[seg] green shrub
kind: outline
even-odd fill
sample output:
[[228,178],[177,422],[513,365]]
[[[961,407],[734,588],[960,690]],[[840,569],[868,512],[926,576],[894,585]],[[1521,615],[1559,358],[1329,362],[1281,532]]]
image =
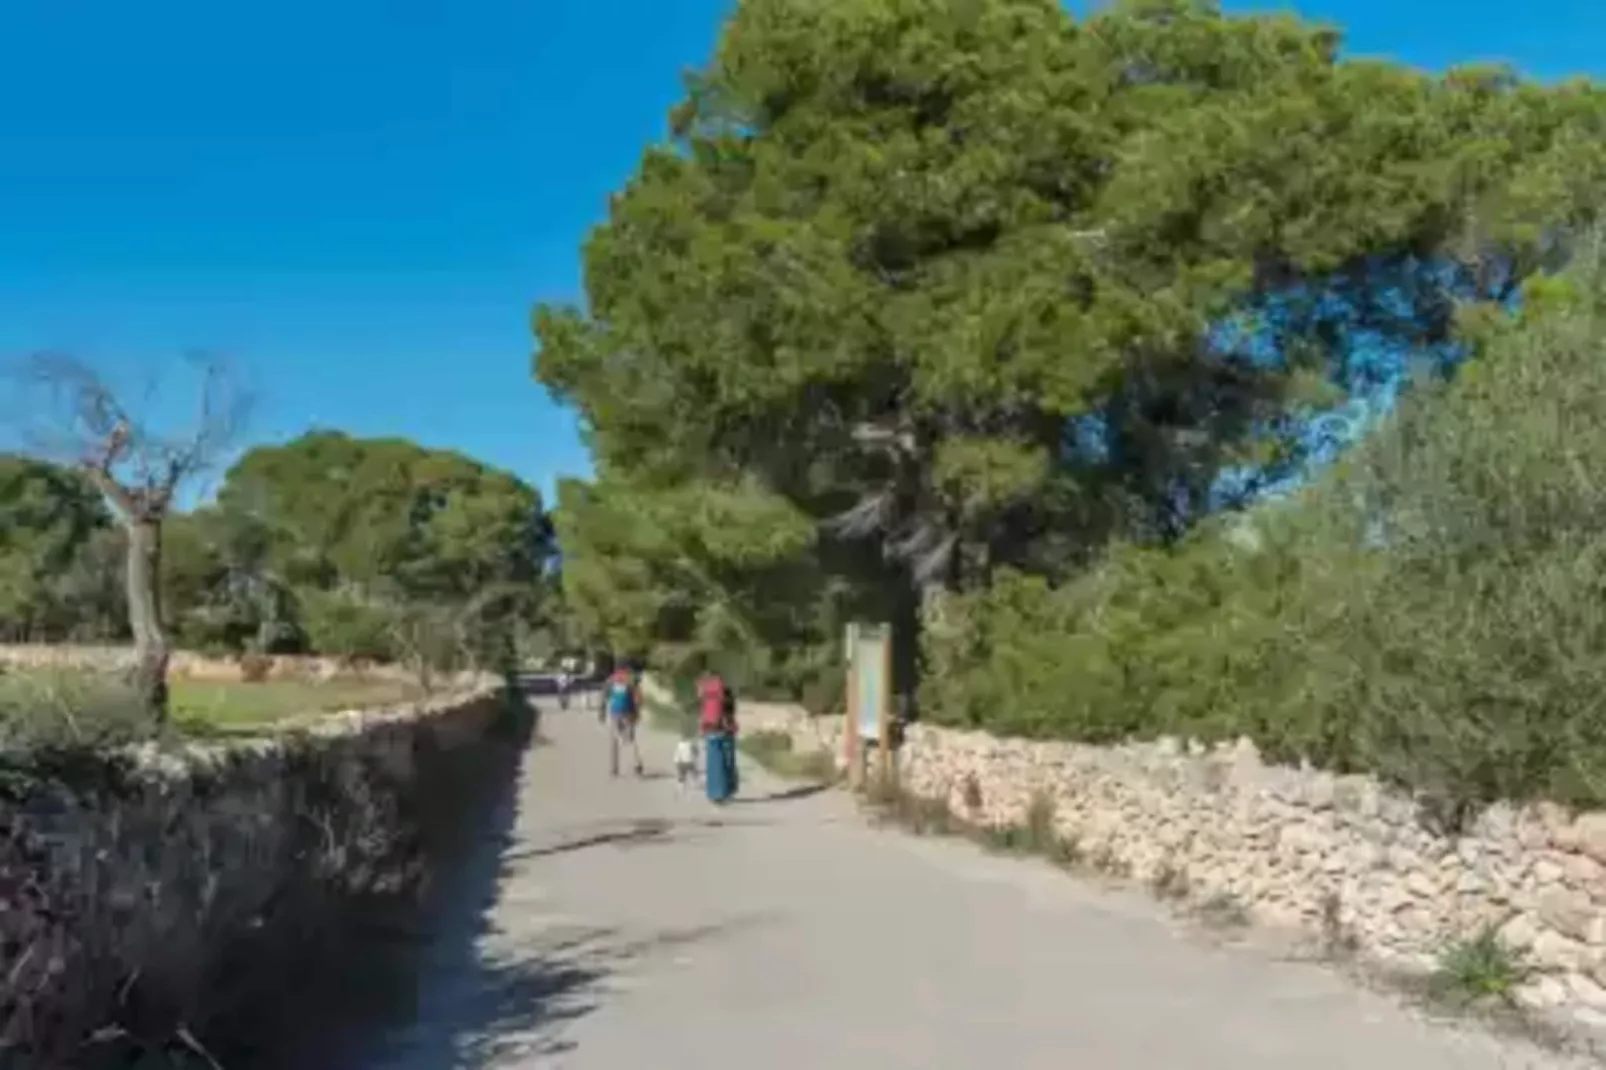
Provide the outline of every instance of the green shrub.
[[1421,395],[1364,448],[1333,488],[1335,497],[1363,516],[1378,550],[1348,603],[1338,651],[1354,668],[1335,683],[1328,701],[1352,712],[1356,750],[1372,768],[1425,790],[1430,799],[1456,810],[1470,800],[1540,796],[1585,806],[1606,800],[1606,723],[1600,701],[1606,690],[1606,608],[1606,483],[1598,461],[1606,450],[1606,325],[1599,277],[1586,273],[1530,290],[1530,313],[1507,330],[1449,388]]
[[25,797],[44,784],[69,784],[76,790],[119,790],[128,762],[110,757],[116,749],[160,737],[164,729],[130,688],[118,679],[74,672],[0,673],[0,797]]
[[342,591],[306,591],[301,594],[301,605],[307,637],[314,650],[347,658],[387,660],[398,653],[394,627],[395,610],[391,607],[364,600],[355,594]]
[[760,730],[742,735],[740,742],[741,748],[756,759],[762,762],[772,761],[791,754],[793,750],[792,738],[787,733],[775,730]]
[[1606,293],[1593,266],[1528,288],[1524,316],[1485,335],[1486,346],[1450,385],[1418,388],[1342,463],[1304,490],[1238,518],[1216,521],[1169,548],[1115,546],[1092,570],[1057,588],[1031,576],[1004,573],[987,589],[946,600],[926,632],[922,708],[930,720],[1013,735],[1107,742],[1169,734],[1212,740],[1248,735],[1272,758],[1377,774],[1416,791],[1432,813],[1457,824],[1482,802],[1541,797],[1583,806],[1606,802],[1606,509]]
[[801,751],[795,749],[792,738],[787,733],[773,730],[761,730],[740,736],[739,747],[744,753],[773,773],[790,779],[823,782],[835,780],[837,773],[834,757],[824,749]]
[[265,681],[269,676],[274,666],[273,657],[255,652],[242,655],[239,661],[242,682],[253,683]]
[[0,752],[11,758],[41,751],[120,746],[152,738],[159,729],[156,721],[128,686],[118,679],[77,672],[10,672],[0,675]]
[[1256,728],[1265,737],[1264,711],[1293,686],[1298,653],[1277,636],[1285,621],[1277,603],[1300,566],[1289,548],[1245,545],[1240,536],[1211,527],[1171,550],[1119,546],[1092,573],[1057,589],[1041,578],[1003,572],[988,589],[946,602],[941,625],[928,630],[921,710],[934,722],[1027,737],[1070,738],[1099,743],[1170,733],[1220,739]]

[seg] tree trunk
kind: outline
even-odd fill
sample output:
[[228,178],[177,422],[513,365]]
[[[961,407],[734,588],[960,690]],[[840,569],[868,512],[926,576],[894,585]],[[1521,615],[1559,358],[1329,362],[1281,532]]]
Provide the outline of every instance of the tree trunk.
[[908,581],[899,585],[891,601],[892,621],[892,668],[894,693],[899,696],[899,716],[910,721],[919,720],[918,695],[921,671],[921,644],[928,623],[926,608],[940,590],[940,584]]
[[160,595],[161,522],[159,518],[129,518],[126,527],[127,538],[126,585],[129,620],[134,642],[136,662],[132,674],[133,685],[140,700],[159,721],[165,722],[168,712],[168,670],[170,651],[164,626]]

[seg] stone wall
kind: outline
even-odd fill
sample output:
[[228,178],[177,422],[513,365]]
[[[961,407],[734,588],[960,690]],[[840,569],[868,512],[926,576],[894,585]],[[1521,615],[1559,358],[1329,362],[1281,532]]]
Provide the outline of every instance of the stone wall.
[[[133,665],[133,647],[56,644],[0,644],[0,666],[24,670],[82,669],[94,672],[117,672]],[[403,666],[372,663],[355,663],[335,657],[288,655],[257,656],[264,669],[262,679],[326,680],[342,676],[356,676],[374,679],[413,680],[411,672]],[[169,670],[175,678],[214,682],[238,681],[243,678],[244,669],[241,657],[211,656],[189,651],[174,651]],[[469,684],[479,681],[466,675],[444,679],[446,684]]]
[[24,765],[0,761],[0,1062],[9,1067],[132,1065],[129,1052],[183,1052],[193,1039],[206,1048],[239,1036],[268,1009],[293,1002],[295,971],[338,945],[345,920],[383,905],[413,902],[428,884],[430,853],[441,832],[493,779],[492,750],[510,750],[504,729],[520,721],[504,694],[480,689],[402,708],[343,713],[298,734],[229,744],[75,755]]
[[[1571,814],[1555,806],[1491,807],[1462,835],[1438,834],[1423,825],[1412,802],[1367,778],[1266,765],[1250,741],[1208,749],[1165,740],[1110,748],[998,739],[982,734],[910,725],[897,763],[904,790],[945,802],[956,815],[977,825],[1021,825],[1035,797],[1052,798],[1058,833],[1085,852],[1140,880],[1167,879],[1202,900],[1230,898],[1259,923],[1330,937],[1337,931],[1361,956],[1385,965],[1418,971],[1431,969],[1447,946],[1490,925],[1537,970],[1519,997],[1532,1008],[1596,1033],[1606,1027],[1606,813]],[[798,707],[753,703],[741,707],[742,731],[774,730],[790,734],[796,749],[825,747],[841,755],[842,717],[812,718]]]

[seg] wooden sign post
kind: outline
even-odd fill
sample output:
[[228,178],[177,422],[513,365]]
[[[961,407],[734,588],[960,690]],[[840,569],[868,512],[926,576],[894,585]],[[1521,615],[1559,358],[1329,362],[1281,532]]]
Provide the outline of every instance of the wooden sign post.
[[894,719],[892,656],[891,628],[883,629],[880,646],[881,712],[878,722],[878,771],[883,792],[891,788],[895,773],[893,723]]
[[863,788],[866,772],[865,750],[867,742],[874,740],[877,746],[877,771],[883,783],[889,782],[893,773],[892,756],[893,741],[890,693],[891,669],[890,630],[886,625],[848,624],[845,645],[848,658],[847,677],[847,716],[844,734],[844,751],[851,788]]
[[859,628],[858,623],[850,622],[845,628],[844,659],[846,664],[845,681],[845,717],[843,743],[845,761],[850,789],[856,791],[862,789],[863,777],[863,760],[858,728],[860,720],[858,709],[857,656]]

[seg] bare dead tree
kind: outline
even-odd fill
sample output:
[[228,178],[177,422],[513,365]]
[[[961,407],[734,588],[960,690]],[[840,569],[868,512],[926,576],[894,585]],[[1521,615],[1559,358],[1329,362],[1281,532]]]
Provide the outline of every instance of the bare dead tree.
[[214,469],[237,440],[250,400],[225,362],[209,356],[193,356],[187,361],[199,375],[196,416],[187,426],[157,427],[140,419],[118,392],[87,363],[65,354],[45,353],[28,358],[21,370],[21,383],[28,393],[46,404],[30,408],[32,449],[45,458],[76,467],[105,496],[126,534],[126,585],[128,620],[136,651],[131,680],[142,701],[160,719],[167,715],[170,648],[160,593],[162,530],[180,489]]

